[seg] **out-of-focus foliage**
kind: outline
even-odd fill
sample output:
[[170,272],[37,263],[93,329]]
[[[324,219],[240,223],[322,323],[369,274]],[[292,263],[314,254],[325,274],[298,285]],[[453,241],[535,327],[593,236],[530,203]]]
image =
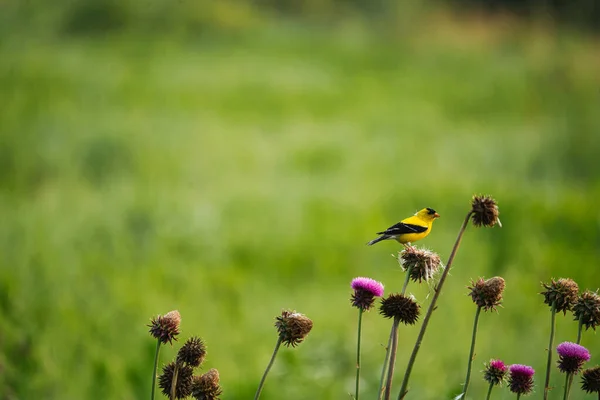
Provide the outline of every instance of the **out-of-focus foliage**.
[[[10,399],[148,398],[154,343],[146,331],[150,317],[178,308],[182,315],[182,339],[199,334],[209,346],[205,368],[219,368],[225,399],[251,398],[275,343],[274,317],[284,308],[296,309],[314,320],[314,330],[296,350],[282,349],[265,387],[264,399],[343,399],[353,389],[356,310],[349,305],[351,279],[360,274],[385,282],[387,293],[400,290],[403,276],[391,254],[400,249],[392,243],[364,246],[374,233],[421,207],[434,207],[442,216],[423,243],[446,259],[473,193],[491,193],[499,202],[503,227],[477,230],[469,226],[413,371],[410,399],[439,399],[458,394],[463,380],[474,308],[466,288],[471,279],[501,275],[507,280],[503,309],[481,317],[471,393],[475,398],[486,390],[478,372],[491,357],[534,366],[538,372],[536,391],[540,394],[550,316],[539,285],[553,277],[572,277],[582,289],[600,287],[598,264],[600,257],[600,169],[597,162],[600,151],[600,55],[595,37],[511,17],[452,12],[436,3],[414,6],[379,3],[312,1],[279,3],[278,11],[261,3],[226,1],[26,1],[0,2],[0,397]],[[364,316],[362,389],[369,399],[376,390],[390,323],[373,312]],[[400,380],[418,328],[401,329],[397,373]],[[557,342],[575,339],[576,326],[570,315],[558,317]],[[584,333],[582,344],[592,351],[592,364],[599,364],[600,348],[593,332]],[[426,307],[432,289],[411,284],[408,289]],[[552,398],[560,399],[563,377],[554,372]],[[176,347],[161,352],[161,364],[174,357]],[[498,389],[494,398],[512,398]],[[585,398],[576,389],[570,398]]]

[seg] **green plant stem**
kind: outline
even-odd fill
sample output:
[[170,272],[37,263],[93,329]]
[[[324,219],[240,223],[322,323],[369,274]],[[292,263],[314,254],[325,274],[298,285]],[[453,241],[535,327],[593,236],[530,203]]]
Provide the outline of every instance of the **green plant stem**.
[[566,376],[563,400],[568,400],[569,396],[570,388],[570,384],[571,378],[573,374],[569,373],[567,373]]
[[402,289],[401,294],[404,295],[406,291],[410,279],[410,275],[412,268],[412,266],[409,266],[406,270],[406,276],[403,285]]
[[517,395],[517,400],[519,400],[521,396],[521,395],[519,392]]
[[490,383],[486,398],[486,400],[489,400],[491,397],[491,393],[494,385],[491,383]]
[[552,361],[553,343],[555,331],[556,304],[553,300],[551,311],[551,327],[548,351],[545,380],[544,391],[544,400],[548,399],[549,392],[550,372],[552,365]]
[[467,214],[459,231],[458,236],[454,245],[447,264],[441,276],[438,284],[435,288],[433,297],[426,314],[414,347],[410,357],[409,361],[403,380],[398,399],[401,400],[406,396],[408,384],[412,370],[414,364],[430,319],[434,310],[438,307],[436,307],[437,300],[441,292],[442,287],[450,270],[461,241],[463,235],[473,211],[469,211]]
[[275,347],[269,363],[263,375],[256,392],[254,399],[255,400],[259,399],[264,383],[269,372],[273,364],[278,351],[282,341],[282,337],[280,336],[279,336]]
[[175,367],[172,379],[171,385],[170,396],[170,400],[175,400],[176,398],[176,392],[177,384],[179,369],[179,362],[175,361]]
[[383,364],[378,394],[378,400],[381,400],[382,398],[385,386],[384,384],[387,370],[388,363],[390,352],[393,335],[394,331],[393,330],[393,325],[390,331],[390,334],[387,345],[385,358]]
[[364,312],[362,308],[359,308],[358,323],[357,347],[356,373],[355,394],[355,400],[359,400],[359,392],[360,372],[360,368],[361,354],[360,350],[361,344],[361,329],[363,312]]
[[467,392],[469,385],[470,381],[470,377],[474,355],[474,349],[475,347],[478,324],[481,308],[482,307],[478,306],[476,312],[475,316],[474,321],[470,351],[468,362],[467,372],[464,385],[463,394],[463,399],[466,399]]
[[580,344],[582,336],[583,320],[581,317],[579,318],[578,329],[577,339],[576,343],[579,344]]
[[399,318],[395,317],[393,322],[392,329],[392,344],[390,354],[387,375],[384,400],[390,400],[392,382],[393,378],[396,357],[398,340],[398,326],[400,321]]
[[155,396],[156,379],[157,373],[157,369],[159,357],[159,353],[161,344],[160,338],[159,340],[158,338],[155,352],[154,363],[153,372],[152,383],[151,396],[151,400],[154,400]]

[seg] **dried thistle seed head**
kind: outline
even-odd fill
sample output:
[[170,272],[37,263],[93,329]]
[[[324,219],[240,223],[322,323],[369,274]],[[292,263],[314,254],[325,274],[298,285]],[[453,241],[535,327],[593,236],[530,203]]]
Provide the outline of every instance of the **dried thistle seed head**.
[[411,297],[400,294],[391,294],[386,298],[382,299],[380,307],[380,314],[387,318],[394,318],[407,325],[413,325],[418,319],[420,312],[420,307],[416,301]]
[[485,311],[492,310],[496,310],[496,307],[500,305],[502,300],[502,295],[505,288],[505,280],[501,277],[494,277],[484,281],[482,277],[475,282],[471,281],[471,285],[467,288],[471,290],[469,294],[471,296],[474,303]]
[[178,399],[183,399],[189,396],[191,393],[193,370],[190,366],[183,364],[178,364],[171,362],[163,367],[162,373],[159,377],[159,387],[164,395],[170,398],[173,379],[176,367],[178,368],[175,390],[175,397]]
[[582,368],[584,363],[588,361],[591,357],[589,351],[584,347],[578,344],[570,342],[564,342],[560,344],[556,348],[559,358],[557,362],[559,370],[564,373],[578,373]]
[[533,376],[535,372],[533,368],[529,366],[518,364],[514,364],[509,367],[509,387],[511,392],[519,394],[527,394],[531,392],[533,388],[534,383]]
[[544,295],[544,302],[552,308],[553,302],[555,305],[556,312],[562,311],[564,314],[571,309],[578,299],[578,293],[579,289],[577,283],[568,278],[561,278],[556,281],[552,279],[550,284],[541,283],[546,290],[540,294]]
[[206,347],[204,343],[200,338],[196,337],[190,337],[185,343],[179,350],[177,354],[177,361],[180,363],[184,363],[193,367],[197,367],[201,365],[205,358],[206,354]]
[[303,341],[310,331],[312,329],[313,323],[309,318],[302,314],[293,311],[283,310],[281,316],[276,317],[275,327],[276,327],[284,345],[294,347]]
[[498,385],[503,383],[507,372],[507,368],[503,361],[499,360],[492,359],[490,362],[485,365],[484,376],[484,380],[486,380],[489,384],[494,385]]
[[477,227],[485,226],[486,227],[492,227],[497,224],[501,227],[502,226],[499,219],[499,210],[496,201],[490,196],[485,196],[477,195],[472,197],[472,203],[471,216],[473,224]]
[[168,342],[172,344],[172,340],[177,340],[177,336],[179,333],[179,327],[181,320],[180,314],[176,309],[164,315],[152,319],[150,324],[148,325],[150,334],[164,344]]
[[595,330],[596,326],[600,325],[600,297],[598,293],[587,290],[579,296],[573,307],[573,313],[576,320],[581,322],[587,329],[591,328]]
[[409,246],[400,252],[398,259],[404,271],[409,271],[411,280],[418,282],[427,281],[432,278],[442,265],[441,260],[438,254],[426,249],[419,249],[413,246]]
[[192,397],[197,400],[217,400],[222,393],[222,390],[219,384],[219,374],[217,370],[213,368],[204,374],[200,376],[194,376],[192,383]]
[[582,372],[582,379],[581,383],[582,385],[582,389],[588,393],[600,393],[600,366],[595,366],[595,367],[587,369]]
[[381,297],[384,291],[384,287],[382,283],[366,277],[357,277],[351,281],[351,286],[354,291],[351,297],[351,302],[353,306],[366,311],[370,309],[374,303],[376,297]]

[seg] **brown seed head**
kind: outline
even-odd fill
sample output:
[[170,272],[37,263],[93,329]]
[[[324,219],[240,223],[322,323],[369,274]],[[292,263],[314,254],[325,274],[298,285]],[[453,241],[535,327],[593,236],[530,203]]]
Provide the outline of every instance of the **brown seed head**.
[[595,330],[596,326],[600,325],[600,297],[597,292],[594,292],[587,290],[579,296],[573,307],[573,313],[576,321],[582,320],[581,322],[587,329],[591,328]]
[[582,372],[582,389],[588,393],[600,393],[600,366],[595,366],[595,367],[587,369]]
[[577,302],[579,289],[577,283],[568,278],[561,278],[556,281],[552,279],[550,284],[541,283],[546,290],[540,294],[544,295],[544,302],[551,307],[555,304],[556,313],[562,311],[565,315],[567,311],[572,309],[573,305]]
[[391,294],[386,298],[382,299],[380,307],[380,314],[387,318],[394,318],[407,325],[414,325],[418,319],[420,312],[420,307],[416,301],[411,297],[400,294]]
[[177,336],[179,333],[179,327],[181,320],[180,314],[176,309],[164,315],[152,319],[150,324],[148,325],[150,334],[165,345],[168,341],[171,345],[173,340],[177,340]]
[[219,384],[219,374],[217,370],[213,368],[201,376],[194,376],[192,383],[192,396],[197,400],[217,400],[221,394],[222,390]]
[[177,361],[180,363],[184,363],[193,367],[197,367],[201,365],[205,358],[206,354],[206,347],[204,343],[200,338],[196,337],[190,337],[185,343],[179,350],[177,356]]
[[302,314],[287,310],[283,310],[281,316],[276,317],[275,327],[276,327],[284,345],[294,347],[303,341],[304,339],[312,329],[313,323],[309,318]]
[[162,373],[159,377],[159,386],[164,395],[170,398],[173,379],[176,367],[177,365],[177,376],[175,394],[176,399],[183,399],[189,396],[191,392],[193,370],[190,366],[183,364],[178,364],[171,362],[163,367]]
[[427,281],[432,278],[441,266],[441,260],[438,254],[426,249],[419,249],[413,246],[409,246],[400,252],[398,259],[404,271],[410,271],[410,277],[413,281],[417,282]]
[[496,307],[500,305],[502,300],[502,295],[505,288],[505,280],[501,277],[494,277],[484,281],[483,278],[479,278],[476,282],[471,281],[471,285],[467,288],[471,290],[469,294],[471,296],[474,303],[485,311],[492,310],[496,311]]
[[485,226],[488,227],[492,227],[497,224],[501,226],[499,218],[499,210],[496,201],[490,196],[475,195],[472,200],[472,217],[473,224],[477,227]]

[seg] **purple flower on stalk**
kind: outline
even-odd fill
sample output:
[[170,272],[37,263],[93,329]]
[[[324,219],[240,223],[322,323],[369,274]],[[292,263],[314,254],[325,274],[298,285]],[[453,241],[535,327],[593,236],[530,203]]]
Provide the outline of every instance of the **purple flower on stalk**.
[[559,344],[556,349],[560,359],[557,362],[559,370],[564,373],[578,373],[582,368],[584,363],[590,360],[590,353],[585,347],[571,342],[564,342]]
[[509,367],[509,387],[511,392],[519,394],[527,394],[531,392],[533,388],[533,376],[535,371],[532,367],[524,365],[518,364],[514,364]]
[[484,380],[485,380],[492,385],[497,385],[501,384],[504,380],[507,370],[507,368],[503,361],[494,359],[492,359],[486,366],[484,373]]
[[384,285],[380,282],[374,280],[370,278],[362,277],[357,277],[351,281],[351,286],[354,291],[351,300],[352,305],[362,310],[368,310],[374,305],[375,297],[379,297],[383,296],[384,290]]

